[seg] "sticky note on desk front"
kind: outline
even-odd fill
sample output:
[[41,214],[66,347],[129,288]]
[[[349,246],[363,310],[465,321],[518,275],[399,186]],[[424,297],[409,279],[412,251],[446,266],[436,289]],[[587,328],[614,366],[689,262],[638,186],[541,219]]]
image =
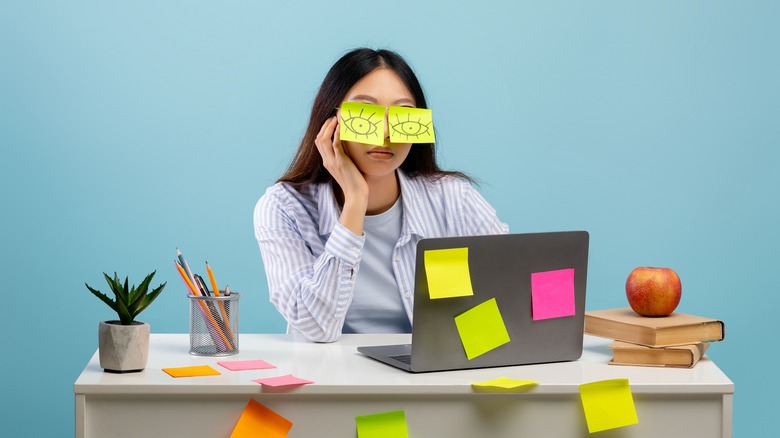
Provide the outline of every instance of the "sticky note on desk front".
[[293,423],[254,400],[250,400],[246,406],[229,438],[252,438],[256,437],[273,438],[283,438],[287,436],[293,424]]
[[472,388],[477,392],[515,392],[528,389],[537,385],[537,380],[522,380],[512,379],[504,377],[498,378],[482,382],[472,383]]
[[468,257],[468,248],[453,248],[449,249],[431,250],[424,251],[424,263],[430,299],[436,299],[469,296],[473,296],[473,292],[470,275]]
[[621,427],[638,423],[638,420],[629,384],[628,379],[611,379],[583,384],[579,386],[581,398],[588,427],[590,433]]
[[163,368],[162,370],[168,374],[173,377],[193,377],[202,376],[221,375],[218,371],[207,365],[200,366],[179,367],[173,368]]
[[435,140],[432,117],[432,113],[430,109],[390,106],[388,112],[388,127],[391,143],[434,143]]
[[550,271],[531,273],[531,280],[532,304],[532,316],[533,320],[541,320],[575,315],[574,270],[575,269],[563,269]]
[[404,411],[393,411],[356,417],[357,434],[358,438],[408,438],[408,430]]
[[464,349],[469,360],[488,352],[511,341],[494,297],[480,304],[455,317],[455,321]]
[[353,141],[361,143],[381,146],[384,144],[385,136],[384,132],[385,112],[386,108],[382,106],[356,102],[343,102],[341,108],[339,115],[339,134],[340,140],[347,141]]

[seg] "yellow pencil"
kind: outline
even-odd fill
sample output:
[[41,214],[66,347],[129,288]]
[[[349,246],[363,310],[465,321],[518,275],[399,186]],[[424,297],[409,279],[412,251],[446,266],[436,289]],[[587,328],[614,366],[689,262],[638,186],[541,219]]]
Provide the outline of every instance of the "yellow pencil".
[[[207,273],[209,277],[212,288],[216,297],[220,297],[221,295],[212,270],[210,266],[206,260],[206,265]],[[224,303],[220,300],[219,303],[220,309],[222,314],[223,320],[230,336],[231,340],[235,339],[232,331],[227,313],[224,307]]]
[[[217,322],[211,314],[204,302],[198,300],[198,304],[200,305],[203,314],[209,321],[221,339],[225,343],[225,347],[231,350],[235,349],[234,345],[225,335]],[[184,270],[176,260],[175,264],[180,274],[185,281],[193,295],[198,296],[203,296],[192,283]]]

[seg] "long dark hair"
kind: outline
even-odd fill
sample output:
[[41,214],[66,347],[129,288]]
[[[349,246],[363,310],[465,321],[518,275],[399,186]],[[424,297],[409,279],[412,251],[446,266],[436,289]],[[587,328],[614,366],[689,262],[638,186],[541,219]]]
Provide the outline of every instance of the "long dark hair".
[[[308,126],[297,151],[287,171],[276,182],[285,182],[295,185],[328,182],[332,181],[332,177],[325,168],[315,143],[315,139],[326,120],[335,114],[335,108],[339,107],[345,95],[354,84],[368,74],[379,68],[386,68],[395,72],[411,93],[418,108],[427,108],[425,97],[421,86],[414,72],[401,56],[390,50],[375,50],[367,48],[360,48],[351,51],[342,57],[331,67],[317,93],[312,108]],[[409,154],[400,167],[409,176],[423,176],[437,178],[447,175],[453,175],[474,182],[472,178],[462,172],[446,171],[439,168],[435,158],[435,147],[433,143],[413,145]]]

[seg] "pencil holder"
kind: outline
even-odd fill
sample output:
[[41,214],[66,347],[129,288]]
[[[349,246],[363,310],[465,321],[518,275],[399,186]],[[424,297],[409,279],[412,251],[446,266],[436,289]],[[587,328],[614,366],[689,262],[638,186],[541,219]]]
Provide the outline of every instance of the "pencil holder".
[[239,305],[240,294],[232,291],[229,295],[213,296],[197,296],[189,295],[190,305],[190,354],[198,356],[225,356],[239,353]]

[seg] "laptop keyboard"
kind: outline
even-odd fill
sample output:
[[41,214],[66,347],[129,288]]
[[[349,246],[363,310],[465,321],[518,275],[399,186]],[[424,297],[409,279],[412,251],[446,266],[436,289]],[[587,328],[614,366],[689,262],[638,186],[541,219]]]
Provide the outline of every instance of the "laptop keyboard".
[[398,355],[396,356],[388,356],[391,358],[404,363],[407,364],[411,364],[411,355]]

